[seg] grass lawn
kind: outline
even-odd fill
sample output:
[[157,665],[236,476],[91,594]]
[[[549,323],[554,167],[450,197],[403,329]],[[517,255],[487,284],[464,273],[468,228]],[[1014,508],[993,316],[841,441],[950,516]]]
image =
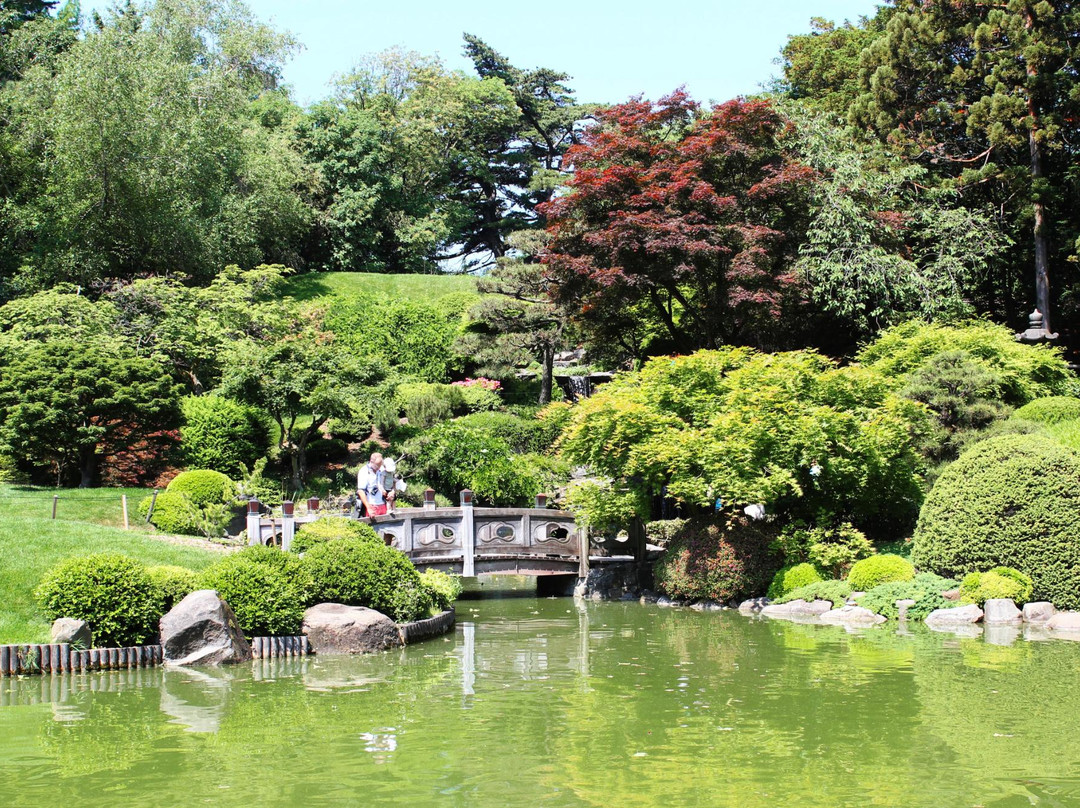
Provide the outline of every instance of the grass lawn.
[[301,301],[309,301],[328,296],[349,296],[361,292],[372,293],[389,298],[404,298],[425,301],[431,301],[450,294],[476,292],[476,277],[464,275],[389,274],[350,272],[326,272],[305,274],[290,279],[286,288],[285,296]]
[[46,571],[63,558],[102,552],[121,552],[148,565],[171,564],[200,570],[221,557],[219,553],[203,549],[173,545],[150,537],[139,532],[83,523],[30,517],[0,522],[0,644],[23,642],[48,642],[50,622],[39,611],[32,593]]
[[122,495],[127,495],[129,523],[133,529],[151,530],[138,515],[138,503],[151,493],[148,489],[140,488],[57,489],[48,487],[0,484],[0,502],[7,513],[19,519],[28,518],[51,519],[54,495],[58,497],[56,517],[58,521],[77,521],[115,527],[123,527]]

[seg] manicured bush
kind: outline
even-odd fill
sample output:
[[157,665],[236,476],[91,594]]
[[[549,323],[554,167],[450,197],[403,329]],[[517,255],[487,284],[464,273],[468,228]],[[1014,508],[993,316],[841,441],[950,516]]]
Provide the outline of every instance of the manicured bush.
[[303,562],[313,582],[312,603],[331,602],[368,607],[384,613],[400,623],[426,616],[431,604],[422,586],[419,573],[404,554],[383,544],[350,538],[316,544],[305,553]]
[[157,588],[144,566],[137,561],[121,554],[104,553],[65,559],[47,572],[36,591],[36,598],[49,620],[65,617],[85,620],[91,628],[96,647],[132,646],[145,643],[156,637],[160,603]]
[[1005,565],[1033,578],[1033,599],[1051,601],[1059,608],[1080,609],[1080,455],[1039,435],[1013,435],[986,440],[969,450],[943,472],[926,499],[915,531],[912,561],[921,569],[952,577]]
[[382,543],[375,531],[370,525],[350,518],[337,516],[324,516],[315,521],[301,525],[297,531],[290,549],[294,553],[304,553],[316,544],[335,540],[351,538],[374,543]]
[[293,635],[299,633],[306,604],[303,589],[281,568],[272,563],[265,563],[249,554],[237,553],[226,557],[207,568],[199,576],[199,587],[216,591],[232,608],[242,629],[247,636]]
[[1014,418],[1042,424],[1052,424],[1080,419],[1080,398],[1069,396],[1051,396],[1034,400],[1016,410],[1013,414]]
[[962,579],[960,587],[961,601],[965,603],[974,603],[982,607],[988,599],[1008,598],[1014,601],[1018,606],[1028,602],[1031,597],[1033,586],[1031,578],[1023,573],[1006,567],[999,567],[987,572],[971,572]]
[[931,612],[937,609],[957,606],[959,602],[945,599],[941,593],[956,588],[957,584],[955,580],[940,577],[931,573],[920,573],[909,581],[884,583],[868,591],[857,601],[860,606],[891,619],[896,619],[898,615],[897,600],[910,599],[916,603],[908,607],[907,617],[912,620],[922,620]]
[[229,503],[235,497],[236,486],[228,476],[220,472],[206,469],[181,472],[167,485],[166,492],[187,495],[193,504],[197,507],[209,504]]
[[909,581],[915,577],[915,569],[912,563],[900,556],[889,554],[881,554],[864,559],[853,565],[848,577],[848,581],[854,590],[867,592],[875,587],[885,583]]
[[268,418],[259,410],[224,397],[213,395],[188,396],[180,402],[184,423],[180,430],[181,440],[181,457],[186,465],[200,469],[209,469],[235,476],[243,466],[250,466],[269,451],[270,443]]
[[777,572],[767,590],[767,597],[771,600],[779,600],[792,591],[811,584],[822,581],[822,576],[813,565],[805,562],[784,567]]
[[[185,494],[166,490],[158,493],[155,499],[149,496],[141,500],[138,505],[138,513],[144,521],[149,513],[151,523],[164,533],[187,535],[198,535],[196,524],[197,510],[190,498]],[[149,509],[153,500],[154,509],[151,515]]]
[[198,581],[196,573],[186,568],[173,565],[149,566],[146,570],[154,586],[158,599],[158,614],[165,614],[177,603],[189,594],[197,589]]
[[437,609],[443,611],[449,609],[462,593],[463,585],[459,576],[428,568],[420,576],[422,586],[427,593],[433,606]]
[[655,583],[663,593],[676,598],[701,599],[724,601],[760,595],[767,587],[779,566],[779,555],[772,546],[777,532],[767,523],[752,520],[740,514],[727,517],[690,519],[672,540],[663,556],[654,567]]
[[685,525],[687,521],[686,519],[670,519],[666,520],[658,520],[646,523],[645,527],[647,542],[656,546],[663,547],[667,547],[671,540]]
[[830,600],[837,609],[845,605],[852,592],[851,586],[847,581],[839,580],[821,580],[797,588],[774,600],[780,604],[800,599],[809,602],[816,600]]

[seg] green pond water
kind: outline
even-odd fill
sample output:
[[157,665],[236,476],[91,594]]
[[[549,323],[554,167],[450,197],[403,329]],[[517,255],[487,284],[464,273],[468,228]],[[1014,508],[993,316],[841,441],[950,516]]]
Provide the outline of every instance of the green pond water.
[[0,680],[0,798],[4,805],[98,806],[151,805],[755,806],[1080,806],[1080,642],[1016,640],[1014,630],[972,638],[887,627],[858,631],[623,603],[589,603],[528,597],[459,602],[457,627],[453,634],[381,656],[270,661],[220,670],[151,670]]

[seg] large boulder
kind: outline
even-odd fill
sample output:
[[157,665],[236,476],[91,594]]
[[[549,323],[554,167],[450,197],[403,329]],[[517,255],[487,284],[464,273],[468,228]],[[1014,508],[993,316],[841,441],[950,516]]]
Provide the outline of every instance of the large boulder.
[[1057,609],[1050,602],[1044,601],[1039,601],[1035,602],[1030,602],[1024,605],[1022,611],[1022,617],[1025,622],[1038,624],[1047,622],[1057,613]]
[[984,611],[984,624],[1018,624],[1023,621],[1022,614],[1012,599],[1005,598],[986,599],[983,607]]
[[825,600],[817,600],[810,602],[801,599],[797,599],[783,604],[771,604],[762,608],[760,613],[764,616],[776,618],[817,617],[832,610],[833,602]]
[[396,623],[385,615],[372,609],[333,603],[323,603],[309,608],[304,614],[302,632],[306,635],[315,654],[344,654],[373,653],[401,646],[403,641]]
[[765,597],[759,597],[742,601],[738,607],[739,612],[745,614],[757,614],[766,606],[770,605],[770,600]]
[[849,605],[832,610],[821,615],[821,623],[837,625],[855,625],[870,626],[886,621],[885,617],[862,607]]
[[974,603],[966,606],[949,608],[943,608],[934,610],[926,617],[924,622],[931,626],[954,626],[978,623],[983,617],[983,610]]
[[232,664],[252,660],[251,648],[240,628],[231,607],[213,590],[199,590],[189,594],[160,619],[161,640],[166,663],[177,665],[209,665]]
[[1060,631],[1076,633],[1080,631],[1080,612],[1069,612],[1059,612],[1049,619],[1045,625],[1048,630],[1053,631]]
[[62,617],[53,622],[51,629],[51,642],[55,644],[71,644],[86,649],[93,647],[93,639],[91,629],[86,621],[73,618]]

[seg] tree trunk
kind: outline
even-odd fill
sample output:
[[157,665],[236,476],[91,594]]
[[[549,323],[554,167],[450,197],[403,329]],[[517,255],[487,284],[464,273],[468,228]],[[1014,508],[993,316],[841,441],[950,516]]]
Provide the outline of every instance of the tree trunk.
[[79,488],[92,488],[95,484],[96,478],[97,460],[96,447],[80,449],[79,456],[80,480]]
[[1041,181],[1043,176],[1040,147],[1034,129],[1029,132],[1029,146],[1031,157],[1031,174],[1036,195],[1033,202],[1034,222],[1033,232],[1034,242],[1036,294],[1036,307],[1043,316],[1043,326],[1048,333],[1052,333],[1050,310],[1050,300],[1048,258],[1048,234],[1046,228],[1045,206],[1039,197]]
[[550,403],[552,394],[553,378],[554,345],[545,345],[541,351],[542,375],[538,404],[542,406]]

